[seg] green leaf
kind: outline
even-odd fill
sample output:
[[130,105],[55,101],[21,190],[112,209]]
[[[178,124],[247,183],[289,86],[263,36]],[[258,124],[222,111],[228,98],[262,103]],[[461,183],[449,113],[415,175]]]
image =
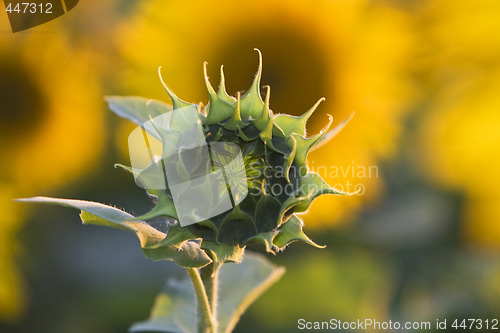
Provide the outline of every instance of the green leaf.
[[52,204],[75,208],[81,210],[80,216],[84,224],[91,224],[116,228],[134,232],[139,239],[144,254],[149,258],[155,260],[171,260],[183,267],[199,268],[213,262],[203,249],[200,248],[199,242],[192,240],[188,241],[188,237],[184,237],[183,239],[175,238],[175,242],[171,240],[176,236],[175,232],[169,235],[159,231],[143,221],[132,221],[133,216],[119,209],[99,203],[80,200],[63,199],[42,197],[36,197],[25,199],[19,199],[16,201]]
[[[219,327],[218,332],[225,333],[232,332],[241,315],[258,297],[281,277],[285,271],[283,267],[278,267],[271,263],[263,256],[257,254],[247,253],[240,264],[230,264],[222,266],[219,272],[219,306],[217,312]],[[189,279],[186,275],[181,281],[170,279],[162,292],[158,295],[149,319],[143,322],[135,324],[130,328],[130,332],[152,332],[193,333],[197,332],[197,321],[196,304],[193,287]]]
[[99,203],[89,201],[65,199],[42,197],[32,197],[34,198],[20,199],[16,201],[27,202],[33,202],[59,205],[69,207],[76,208],[82,211],[81,217],[84,224],[91,224],[116,228],[134,232],[138,235],[142,246],[156,242],[164,238],[165,234],[152,227],[148,224],[142,221],[127,221],[134,216],[116,208]]
[[163,290],[157,297],[153,306],[149,319],[145,321],[134,324],[129,330],[129,332],[160,332],[183,333],[193,333],[197,332],[197,316],[195,294],[190,280],[187,275],[182,280],[170,279],[167,282]]
[[284,268],[275,265],[261,255],[247,252],[241,264],[228,264],[223,266],[220,270],[219,281],[220,281],[219,294],[219,306],[217,311],[219,324],[219,332],[229,333],[232,332],[242,314],[256,299],[272,285],[279,280],[285,272]]
[[292,215],[289,220],[285,223],[279,228],[279,232],[273,240],[273,244],[282,250],[289,244],[295,241],[302,241],[308,244],[318,248],[323,248],[326,246],[321,246],[312,241],[302,230],[303,226],[303,222],[296,216]]
[[[149,119],[172,111],[172,107],[166,103],[156,100],[133,96],[106,96],[106,100],[110,109],[119,116],[132,121],[140,126]],[[154,135],[156,133],[150,133]]]
[[152,227],[148,224],[142,221],[131,222],[123,221],[119,223],[112,222],[104,218],[92,214],[87,211],[82,210],[80,216],[81,219],[84,224],[90,224],[109,227],[112,227],[129,231],[135,232],[140,241],[141,247],[143,248],[155,243],[164,238],[165,234]]

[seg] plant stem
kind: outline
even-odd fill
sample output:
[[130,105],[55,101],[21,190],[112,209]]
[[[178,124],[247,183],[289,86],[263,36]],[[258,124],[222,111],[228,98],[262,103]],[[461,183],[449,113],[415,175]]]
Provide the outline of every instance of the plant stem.
[[[200,269],[200,275],[205,287],[208,300],[210,305],[213,318],[217,319],[217,312],[218,290],[218,269],[215,264],[216,263],[212,263]],[[217,327],[214,328],[217,330]]]
[[207,296],[207,292],[203,283],[200,273],[197,269],[193,268],[186,268],[187,272],[191,279],[195,292],[197,300],[198,306],[198,333],[216,333],[216,320],[212,313],[210,304],[209,300]]

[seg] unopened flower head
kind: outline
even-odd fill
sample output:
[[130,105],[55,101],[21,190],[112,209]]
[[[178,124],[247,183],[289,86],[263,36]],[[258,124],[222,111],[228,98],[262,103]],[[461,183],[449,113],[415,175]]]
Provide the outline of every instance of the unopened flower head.
[[[301,240],[317,247],[302,231],[303,222],[294,214],[305,212],[316,197],[323,194],[343,194],[327,185],[318,174],[308,170],[306,159],[309,151],[320,146],[335,135],[344,124],[328,132],[332,118],[320,133],[312,136],[306,136],[306,122],[323,99],[319,100],[312,108],[299,117],[282,114],[274,114],[270,108],[270,87],[265,87],[265,98],[261,98],[262,57],[252,87],[244,94],[233,97],[226,93],[224,74],[221,67],[221,80],[217,93],[210,83],[205,69],[205,79],[210,101],[205,108],[181,100],[165,85],[173,106],[164,113],[159,101],[148,103],[148,118],[137,129],[136,138],[146,138],[146,146],[151,149],[150,139],[159,139],[157,154],[150,153],[149,166],[126,168],[134,173],[137,182],[156,198],[158,206],[140,218],[145,220],[161,217],[169,217],[177,221],[171,228],[187,229],[196,237],[208,242],[242,247],[251,242],[263,243],[268,251],[282,249],[291,242]],[[134,153],[131,149],[131,158],[134,165]]]

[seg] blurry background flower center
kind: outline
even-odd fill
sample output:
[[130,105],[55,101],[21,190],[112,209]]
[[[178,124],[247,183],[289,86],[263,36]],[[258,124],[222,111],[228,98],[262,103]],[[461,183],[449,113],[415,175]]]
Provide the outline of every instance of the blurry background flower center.
[[[241,31],[235,31],[227,40],[221,41],[220,47],[210,51],[215,53],[211,59],[207,59],[209,63],[208,70],[214,85],[218,84],[219,74],[219,69],[216,64],[223,64],[228,82],[228,93],[234,96],[237,91],[246,91],[251,84],[252,74],[256,70],[257,60],[252,49],[255,47],[260,49],[265,56],[265,65],[266,71],[262,80],[262,86],[269,85],[271,89],[271,103],[274,113],[287,113],[299,116],[312,106],[321,96],[332,95],[332,86],[325,75],[326,69],[332,64],[332,55],[326,53],[315,38],[315,31],[309,31],[310,35],[300,31],[302,24],[296,22],[297,30],[287,30],[283,27],[262,25],[252,29],[245,27],[238,27]],[[330,98],[329,103],[331,107],[334,101]],[[261,94],[264,96],[265,90]]]
[[18,63],[13,63],[7,59],[2,55],[0,62],[0,72],[3,83],[0,90],[0,116],[2,120],[0,123],[0,128],[2,139],[0,143],[4,145],[14,144],[11,140],[25,140],[26,137],[31,137],[39,126],[45,119],[45,113],[47,110],[47,100],[36,77],[32,77],[34,73],[29,73],[27,68]]

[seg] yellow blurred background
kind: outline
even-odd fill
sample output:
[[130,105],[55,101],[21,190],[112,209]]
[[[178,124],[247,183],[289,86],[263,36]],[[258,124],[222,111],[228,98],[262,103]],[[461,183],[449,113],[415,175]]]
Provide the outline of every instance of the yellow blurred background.
[[[337,124],[354,112],[353,120],[332,142],[311,154],[309,167],[321,174],[331,186],[352,192],[361,188],[360,195],[319,198],[305,215],[306,231],[328,248],[322,251],[297,245],[271,260],[288,267],[288,274],[244,316],[237,332],[250,332],[249,322],[263,332],[295,331],[297,318],[306,317],[320,320],[361,318],[404,319],[487,316],[500,311],[500,196],[496,190],[500,185],[500,120],[498,90],[500,83],[500,4],[497,0],[327,1],[182,1],[86,0],[64,16],[36,28],[12,34],[5,12],[0,13],[0,162],[0,332],[90,332],[123,332],[132,321],[144,319],[163,278],[176,269],[168,265],[155,276],[139,272],[141,267],[156,272],[158,264],[145,263],[130,239],[80,227],[75,213],[16,204],[12,198],[43,195],[100,200],[144,213],[149,205],[131,179],[112,167],[115,162],[128,163],[127,137],[133,125],[110,114],[103,100],[104,95],[137,95],[169,101],[156,74],[160,65],[166,82],[179,97],[190,102],[207,104],[208,98],[202,74],[202,63],[208,61],[208,73],[213,85],[219,83],[219,67],[223,64],[229,94],[248,89],[259,62],[253,47],[263,51],[263,85],[271,85],[271,107],[275,113],[302,114],[321,97],[326,97],[308,124],[309,133],[318,132],[331,114]],[[105,272],[99,248],[111,253],[103,257],[123,264]],[[100,234],[112,237],[103,241]]]

